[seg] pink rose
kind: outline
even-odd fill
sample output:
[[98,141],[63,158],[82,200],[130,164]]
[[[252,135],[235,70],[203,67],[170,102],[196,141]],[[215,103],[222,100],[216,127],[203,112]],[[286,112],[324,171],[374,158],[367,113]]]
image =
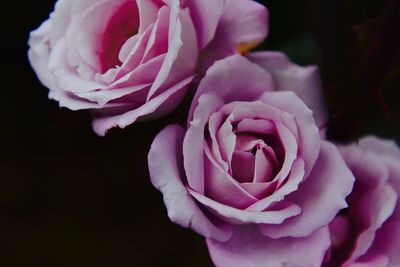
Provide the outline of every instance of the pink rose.
[[185,227],[190,227],[205,237],[213,262],[218,266],[261,266],[276,267],[281,266],[312,267],[321,265],[325,252],[330,244],[328,225],[340,209],[347,207],[345,197],[350,193],[354,179],[335,146],[324,139],[317,126],[324,122],[324,114],[319,96],[320,85],[317,67],[299,67],[290,62],[283,54],[275,52],[259,52],[249,56],[250,61],[242,56],[233,56],[217,62],[210,68],[200,84],[191,107],[187,131],[178,125],[172,125],[163,130],[154,140],[148,157],[151,180],[154,186],[161,191],[171,220]]
[[330,253],[330,261],[325,265],[335,267],[341,266],[350,267],[400,267],[400,199],[400,150],[394,142],[379,139],[375,137],[368,137],[361,140],[358,144],[342,147],[341,151],[346,162],[356,178],[353,191],[348,198],[349,207],[337,216],[330,226],[332,238],[332,247]]
[[261,41],[267,34],[267,11],[263,6],[253,1],[245,0],[104,0],[58,0],[50,18],[31,34],[29,42],[29,59],[41,82],[50,89],[49,97],[58,101],[60,105],[74,110],[83,109],[96,109],[96,118],[93,125],[95,131],[102,136],[110,128],[118,126],[123,128],[139,119],[153,118],[164,114],[178,105],[195,74],[199,58],[203,65],[211,64],[214,60],[235,53],[243,47]]

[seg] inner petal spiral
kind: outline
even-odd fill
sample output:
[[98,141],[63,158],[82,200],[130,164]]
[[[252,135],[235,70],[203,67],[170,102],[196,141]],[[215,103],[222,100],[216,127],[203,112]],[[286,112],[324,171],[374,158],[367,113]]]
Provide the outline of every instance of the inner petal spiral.
[[121,62],[118,57],[119,52],[124,43],[131,37],[135,35],[138,31],[139,25],[139,18],[138,9],[136,1],[127,1],[118,8],[109,21],[107,25],[103,34],[102,43],[102,51],[100,55],[101,69],[102,73],[121,64]]

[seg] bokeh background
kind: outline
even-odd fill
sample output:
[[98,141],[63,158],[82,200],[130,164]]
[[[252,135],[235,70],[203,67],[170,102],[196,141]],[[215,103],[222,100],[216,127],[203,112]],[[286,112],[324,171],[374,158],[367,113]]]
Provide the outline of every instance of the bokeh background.
[[[7,1],[2,7],[1,26],[1,83],[0,164],[0,266],[10,267],[29,266],[83,267],[96,266],[212,266],[203,239],[191,231],[170,223],[159,192],[149,182],[146,159],[152,140],[161,129],[173,121],[183,121],[187,104],[164,119],[138,124],[122,130],[113,130],[104,138],[98,137],[91,131],[89,112],[75,112],[59,108],[57,103],[47,99],[47,89],[40,84],[27,62],[27,45],[28,33],[39,26],[53,8],[54,0]],[[267,0],[261,1],[270,11],[270,35],[260,48],[285,51],[295,62],[302,64],[316,64],[320,66],[326,100],[332,118],[327,123],[329,138],[338,142],[354,141],[366,134],[373,133],[400,141],[400,64],[399,51],[400,1],[326,0]]]

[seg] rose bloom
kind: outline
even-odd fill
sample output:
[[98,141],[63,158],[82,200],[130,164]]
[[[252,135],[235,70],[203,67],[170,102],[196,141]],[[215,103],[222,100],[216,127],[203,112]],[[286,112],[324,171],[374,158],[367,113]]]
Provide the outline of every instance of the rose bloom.
[[187,87],[196,73],[196,68],[203,69],[217,59],[249,49],[264,39],[267,33],[267,12],[264,6],[250,0],[216,0],[210,1],[196,0],[58,0],[50,18],[31,34],[29,42],[29,59],[41,82],[50,89],[49,97],[58,101],[60,105],[74,110],[85,109],[95,109],[94,131],[103,136],[109,128],[118,126],[123,128],[139,119],[148,119],[163,115],[177,106],[184,95]]
[[400,150],[393,141],[383,140],[376,137],[366,137],[357,143],[340,149],[346,162],[356,178],[353,191],[348,198],[349,207],[337,216],[330,226],[332,238],[332,247],[328,255],[329,261],[325,266],[364,267],[400,267],[400,203],[399,199],[400,193]]
[[320,83],[317,67],[297,67],[283,54],[276,52],[260,52],[249,55],[248,59],[241,56],[233,56],[217,62],[210,68],[200,84],[191,107],[187,129],[174,125],[168,126],[154,140],[148,158],[151,181],[156,188],[161,191],[171,220],[185,227],[189,227],[205,237],[212,260],[217,266],[240,267],[247,266],[290,267],[306,267],[321,266],[326,251],[330,245],[328,226],[339,210],[347,206],[345,199],[351,190],[354,178],[344,162],[336,146],[324,140],[324,135],[317,126],[323,125],[325,118],[320,97]]

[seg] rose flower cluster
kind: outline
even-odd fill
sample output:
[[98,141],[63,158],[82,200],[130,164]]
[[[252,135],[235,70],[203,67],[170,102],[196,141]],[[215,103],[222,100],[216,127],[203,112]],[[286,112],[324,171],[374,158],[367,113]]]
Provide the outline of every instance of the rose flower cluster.
[[188,91],[194,92],[186,123],[169,125],[155,137],[148,156],[151,183],[162,193],[170,220],[182,226],[191,228],[205,238],[211,259],[216,266],[227,267],[316,267],[320,266],[333,267],[400,267],[400,150],[394,142],[370,136],[350,145],[335,144],[326,139],[323,126],[327,119],[318,68],[314,66],[302,67],[295,64],[281,52],[273,51],[250,52],[252,48],[263,41],[268,31],[268,12],[262,4],[248,0],[58,0],[53,13],[29,38],[29,60],[39,79],[49,90],[49,97],[70,110],[88,109],[94,111],[93,130],[103,136],[112,127],[123,128],[136,122],[161,117],[176,108]]

